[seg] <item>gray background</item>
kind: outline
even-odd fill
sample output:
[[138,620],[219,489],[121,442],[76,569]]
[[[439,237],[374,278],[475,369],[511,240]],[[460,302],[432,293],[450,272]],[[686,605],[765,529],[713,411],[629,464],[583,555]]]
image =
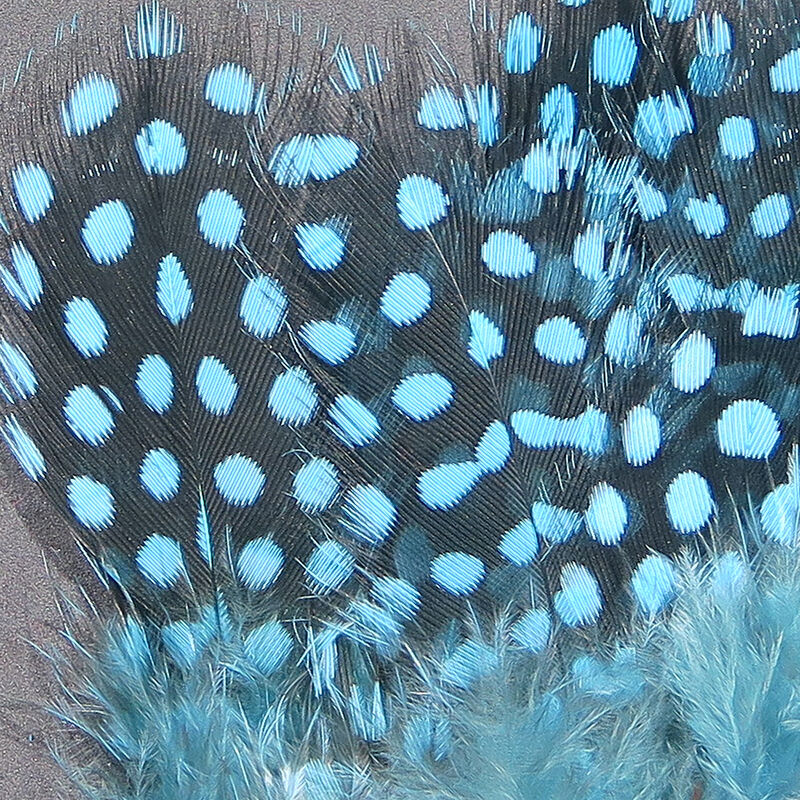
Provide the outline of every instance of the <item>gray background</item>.
[[[51,648],[59,642],[60,619],[56,604],[57,588],[68,590],[76,575],[88,586],[96,584],[73,545],[66,524],[50,510],[33,487],[4,453],[0,457],[0,798],[32,800],[78,797],[64,782],[49,753],[47,743],[57,731],[57,724],[43,711],[55,691],[46,659],[33,647]],[[299,7],[307,20],[329,23],[334,34],[342,31],[353,44],[363,37],[380,44],[397,21],[433,35],[448,55],[467,54],[468,0],[408,0],[400,5],[389,0],[340,0],[334,3],[301,0],[281,6],[287,12]],[[89,5],[113,19],[135,9],[137,2],[118,0],[99,3],[76,0],[0,0],[0,75],[9,75],[31,46],[43,57],[51,51],[55,27]],[[185,0],[176,0],[171,7],[179,9]]]

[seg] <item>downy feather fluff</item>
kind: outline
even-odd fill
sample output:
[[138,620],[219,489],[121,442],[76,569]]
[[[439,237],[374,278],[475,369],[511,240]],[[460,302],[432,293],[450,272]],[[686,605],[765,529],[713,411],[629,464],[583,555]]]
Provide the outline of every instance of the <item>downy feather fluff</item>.
[[112,619],[70,608],[65,629],[74,653],[52,656],[64,690],[58,713],[87,735],[83,747],[58,755],[87,796],[101,798],[649,798],[789,798],[797,794],[798,590],[798,153],[800,29],[791,5],[683,0],[538,2],[472,11],[473,69],[461,74],[438,48],[398,29],[387,48],[349,48],[322,30],[311,36],[298,18],[264,20],[183,13],[150,0],[129,24],[71,31],[56,60],[28,64],[4,103],[3,337],[0,352],[3,438],[22,469],[60,508],[120,612]]

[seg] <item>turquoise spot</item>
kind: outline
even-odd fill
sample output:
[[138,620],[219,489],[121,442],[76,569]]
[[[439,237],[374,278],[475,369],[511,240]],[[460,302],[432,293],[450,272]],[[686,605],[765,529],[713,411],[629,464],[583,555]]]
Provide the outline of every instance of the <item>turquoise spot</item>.
[[556,316],[543,322],[537,326],[534,336],[534,345],[538,353],[544,358],[557,364],[566,365],[574,364],[584,357],[587,345],[586,339],[578,325],[572,320],[564,316]]
[[85,219],[81,231],[81,240],[89,255],[95,263],[108,266],[121,260],[129,251],[133,243],[135,230],[133,217],[127,205],[121,199],[106,201],[92,209]]
[[208,191],[200,202],[197,209],[197,220],[200,233],[204,240],[212,246],[224,250],[233,248],[238,243],[246,221],[244,210],[239,202],[234,196],[224,189],[213,189]]
[[642,613],[649,617],[654,616],[660,612],[669,604],[676,594],[677,588],[677,580],[675,569],[670,561],[664,555],[654,554],[643,559],[634,571],[631,580],[631,588],[636,602]]
[[622,495],[618,490],[606,483],[601,483],[592,488],[589,505],[585,514],[585,520],[588,533],[593,539],[606,546],[616,545],[621,542],[627,530],[629,522],[629,514],[627,505]]
[[489,674],[497,668],[499,663],[497,652],[490,646],[482,642],[470,639],[457,646],[442,662],[439,675],[441,680],[445,683],[453,685],[465,690],[470,688],[476,681]]
[[685,338],[673,353],[671,372],[672,384],[678,390],[687,393],[692,393],[703,387],[709,380],[716,365],[716,353],[712,341],[703,333],[699,331],[694,331]]
[[800,92],[800,48],[796,48],[779,58],[769,69],[770,88],[777,93],[795,93]]
[[175,497],[180,489],[181,477],[181,469],[177,458],[169,451],[163,448],[156,448],[148,451],[143,458],[139,470],[139,480],[143,489],[159,502],[165,502]]
[[288,299],[282,285],[274,278],[263,274],[259,274],[248,279],[240,301],[239,314],[245,329],[255,337],[261,339],[269,339],[275,335],[284,321],[288,307]]
[[516,279],[526,277],[535,273],[537,266],[537,257],[531,246],[521,235],[505,230],[497,230],[489,234],[482,247],[481,256],[484,263],[491,273],[500,277]]
[[97,531],[107,528],[113,523],[116,513],[114,498],[108,486],[88,476],[84,475],[72,478],[67,486],[66,495],[69,508],[78,522],[84,527],[91,530]]
[[509,23],[503,44],[504,64],[507,71],[512,74],[524,74],[532,70],[541,56],[543,37],[542,29],[535,23],[531,15],[525,12],[520,12],[513,17]]
[[442,510],[454,507],[470,493],[484,474],[484,470],[477,462],[463,462],[441,464],[426,470],[420,475],[417,484],[417,490],[420,500],[431,509]]
[[638,104],[633,127],[634,138],[647,155],[659,160],[668,160],[674,146],[680,136],[693,132],[695,128],[695,121],[685,95],[681,89],[676,88],[672,93],[664,91],[661,95],[645,99]]
[[293,480],[293,496],[304,513],[315,514],[326,510],[334,500],[340,488],[339,474],[334,464],[325,458],[314,457],[302,466],[295,474]]
[[108,78],[93,71],[77,81],[73,87],[66,101],[62,102],[60,110],[63,128],[67,136],[82,135],[96,129],[109,120],[119,106],[121,101],[119,92],[115,84]]
[[310,268],[316,271],[331,271],[340,266],[345,257],[347,246],[346,226],[335,220],[330,220],[322,224],[304,223],[295,227],[295,236],[300,256]]
[[561,571],[561,589],[554,595],[554,604],[556,611],[567,627],[577,627],[593,623],[598,619],[603,606],[603,601],[598,582],[592,573],[585,566],[574,563],[567,563]]
[[0,339],[0,368],[8,385],[0,383],[0,392],[6,401],[11,403],[15,402],[15,398],[19,400],[29,399],[35,395],[38,387],[38,381],[32,365],[27,356],[15,345],[4,339]]
[[638,56],[638,49],[632,33],[629,29],[617,23],[602,30],[594,37],[591,55],[591,73],[594,80],[611,88],[617,88],[629,84],[633,76]]
[[411,619],[419,609],[421,599],[419,591],[410,583],[402,579],[386,577],[376,579],[371,590],[371,595],[373,600],[395,616],[405,619]]
[[115,426],[114,417],[107,401],[86,384],[72,388],[66,396],[63,406],[63,413],[67,426],[76,437],[86,443],[93,446],[99,446],[105,443],[111,436]]
[[763,239],[771,238],[780,234],[789,226],[795,216],[789,197],[784,194],[776,193],[766,197],[759,202],[750,213],[750,220],[751,226],[756,236]]
[[548,140],[559,143],[567,143],[571,142],[576,132],[579,116],[577,99],[575,94],[567,84],[558,84],[548,91],[541,102],[539,110],[539,123],[542,131]]
[[238,453],[229,456],[215,466],[213,473],[215,486],[224,499],[231,505],[240,507],[253,506],[262,495],[267,479],[261,467],[253,459]]
[[174,395],[174,382],[172,370],[169,364],[163,356],[156,354],[150,354],[142,359],[137,370],[135,382],[138,393],[144,404],[152,411],[159,414],[164,414],[171,408]]
[[475,449],[475,459],[478,465],[484,473],[492,473],[499,472],[506,464],[511,456],[512,450],[511,436],[507,427],[503,422],[496,420],[489,424],[483,433]]
[[198,397],[207,411],[216,416],[227,416],[232,410],[239,391],[238,384],[233,374],[221,360],[213,356],[206,356],[201,359],[196,371],[195,382]]
[[226,62],[211,69],[207,75],[204,87],[204,97],[209,104],[216,109],[232,115],[245,115],[253,111],[254,103],[254,81],[250,72],[241,65],[230,62]]
[[241,550],[237,559],[236,567],[238,576],[247,589],[255,591],[263,591],[270,587],[276,580],[284,564],[284,554],[282,549],[272,540],[265,538],[256,538],[247,542]]
[[21,426],[15,416],[8,416],[4,422],[2,432],[3,438],[10,452],[26,475],[32,480],[37,481],[46,474],[46,464],[42,453],[31,437]]
[[570,447],[581,450],[586,456],[598,456],[603,454],[607,447],[610,435],[610,423],[606,413],[594,407],[590,406],[578,416],[570,418],[560,418],[532,410],[522,410],[511,413],[511,428],[525,445],[534,449],[550,449],[560,447]]
[[646,406],[640,405],[631,409],[624,419],[622,427],[622,441],[624,454],[627,462],[636,467],[645,465],[655,458],[661,446],[662,440],[660,420],[654,412]]
[[137,567],[145,578],[155,585],[163,589],[168,589],[174,587],[181,577],[186,575],[186,569],[180,544],[173,538],[157,534],[150,535],[137,552],[136,559]]
[[341,323],[324,320],[309,322],[302,326],[299,332],[299,337],[308,348],[320,359],[333,366],[343,363],[355,352],[357,345],[356,335],[348,326]]
[[250,662],[264,675],[270,675],[280,668],[288,658],[294,646],[292,637],[278,621],[272,621],[259,626],[248,633],[244,642],[245,652]]
[[431,579],[440,587],[451,594],[461,596],[473,593],[483,581],[485,574],[485,565],[478,557],[462,552],[449,552],[436,557],[431,563]]
[[341,135],[327,134],[299,134],[287,141],[279,143],[274,149],[267,167],[277,184],[292,187],[301,186],[310,180],[325,181],[330,180],[356,166],[360,155],[360,149],[357,143]]
[[536,653],[542,652],[548,645],[551,629],[551,619],[547,611],[540,609],[531,609],[522,616],[510,629],[510,634],[515,643],[529,652]]
[[63,315],[65,333],[79,354],[85,358],[95,357],[100,355],[105,351],[108,337],[108,327],[96,306],[89,298],[75,297],[65,305]]
[[683,212],[685,219],[692,224],[696,233],[706,239],[710,239],[723,233],[728,226],[728,215],[726,209],[713,194],[709,194],[704,201],[698,198],[689,198]]
[[448,214],[450,199],[440,184],[431,178],[423,175],[413,174],[404,177],[400,182],[396,197],[396,207],[401,222],[410,230],[414,231],[427,229],[444,219]]
[[523,567],[531,564],[538,554],[540,547],[539,538],[531,520],[527,519],[522,521],[502,536],[498,549],[502,556],[517,567]]
[[582,523],[581,516],[573,510],[556,506],[536,500],[531,507],[531,518],[534,527],[539,536],[550,542],[562,544],[567,541],[579,531]]
[[766,404],[759,400],[749,400],[741,399],[733,402],[723,410],[717,421],[716,429],[719,448],[723,455],[752,459],[769,459],[778,444],[781,434],[779,419],[775,412]]
[[468,355],[476,364],[484,369],[488,369],[492,361],[503,356],[505,352],[506,340],[500,328],[484,313],[473,309],[469,314],[469,338],[467,346]]
[[640,362],[645,352],[645,348],[643,332],[643,321],[634,308],[628,307],[621,307],[614,311],[605,330],[603,340],[605,354],[612,362],[625,367],[631,367]]
[[14,168],[11,177],[12,187],[17,205],[25,220],[32,225],[44,217],[55,199],[55,193],[52,179],[47,171],[40,164],[26,163]]
[[300,367],[292,367],[275,378],[269,392],[268,403],[271,412],[279,423],[294,426],[304,425],[312,420],[316,412],[319,402],[316,388],[308,372]]
[[338,589],[349,580],[353,573],[355,566],[355,560],[351,553],[342,545],[332,540],[328,540],[317,545],[314,549],[305,566],[307,580],[312,589],[320,593],[326,593]]
[[672,480],[667,490],[665,497],[667,515],[671,526],[680,533],[685,535],[697,533],[708,523],[715,511],[715,505],[708,481],[701,475],[693,471],[684,471]]
[[391,396],[391,400],[395,407],[408,417],[417,422],[422,422],[430,419],[441,413],[451,405],[454,395],[454,388],[451,382],[439,373],[415,373],[403,379],[394,389]]
[[399,273],[390,279],[381,297],[380,306],[381,313],[396,326],[401,327],[413,324],[423,317],[431,307],[432,293],[430,285],[421,275],[414,273]]
[[29,311],[40,302],[44,289],[44,284],[40,270],[28,248],[20,243],[16,242],[11,245],[10,251],[13,273],[0,265],[0,274],[5,288],[9,295],[16,299],[22,308]]
[[382,490],[373,485],[360,485],[347,492],[343,508],[342,526],[348,533],[361,542],[374,546],[381,544],[389,537],[397,519],[397,512],[395,506]]
[[136,151],[143,169],[147,175],[169,176],[178,174],[186,165],[188,157],[188,152],[185,139],[182,133],[171,123],[161,119],[155,119],[141,128],[134,141]]
[[748,158],[753,155],[757,148],[756,128],[753,120],[747,117],[737,116],[726,117],[718,128],[718,136],[721,153],[727,158],[733,160],[740,160]]
[[441,85],[435,85],[425,91],[419,102],[417,113],[417,121],[419,125],[429,130],[441,131],[446,130],[454,130],[467,127],[468,121],[463,100],[457,98],[449,88]]
[[156,300],[159,310],[172,325],[178,325],[186,319],[192,310],[194,303],[193,293],[191,285],[180,261],[174,254],[170,253],[160,261],[156,284]]
[[771,336],[782,339],[790,339],[796,336],[800,322],[800,315],[798,311],[798,301],[800,297],[800,287],[796,284],[783,287],[772,287],[755,291],[746,302],[741,331],[743,336],[750,337],[761,335]]
[[376,416],[362,403],[351,395],[339,395],[329,409],[328,414],[333,426],[333,432],[343,441],[351,447],[362,447],[371,443],[380,435],[381,427]]

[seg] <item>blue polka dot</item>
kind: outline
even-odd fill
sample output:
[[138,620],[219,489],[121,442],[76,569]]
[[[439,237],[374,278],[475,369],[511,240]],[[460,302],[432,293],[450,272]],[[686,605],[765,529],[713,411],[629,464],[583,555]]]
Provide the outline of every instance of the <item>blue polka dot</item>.
[[554,595],[554,603],[556,611],[567,627],[576,627],[590,624],[596,622],[602,610],[603,602],[599,584],[593,574],[585,566],[574,563],[569,563],[564,566],[561,575],[561,589]]
[[639,363],[645,352],[643,329],[643,321],[635,309],[628,307],[620,307],[612,314],[605,331],[603,340],[605,353],[611,361],[625,367],[630,367]]
[[566,143],[571,143],[577,128],[579,112],[576,95],[567,84],[558,84],[548,91],[541,102],[539,110],[540,126],[547,139],[553,142]]
[[426,470],[420,476],[417,483],[417,490],[420,500],[431,509],[440,510],[452,508],[462,501],[475,487],[480,479],[485,474],[482,468],[477,462],[462,462],[441,464]]
[[17,346],[4,339],[0,339],[0,369],[7,384],[0,383],[0,393],[8,403],[13,403],[17,400],[29,399],[35,395],[38,387],[38,380],[30,360]]
[[654,554],[643,559],[635,569],[631,578],[631,588],[638,607],[645,616],[651,617],[659,613],[669,604],[676,594],[677,580],[674,566],[664,555]]
[[105,352],[108,338],[108,329],[105,321],[95,305],[89,298],[75,297],[64,306],[64,329],[67,336],[79,354],[85,358],[96,357]]
[[167,121],[160,119],[154,119],[142,128],[137,135],[134,142],[136,151],[143,169],[147,175],[169,176],[178,174],[186,165],[188,157],[188,152],[184,136],[174,125]]
[[373,485],[362,485],[354,488],[347,493],[343,508],[342,526],[348,533],[361,542],[374,546],[381,544],[390,535],[396,521],[397,513],[395,506],[382,490]]
[[709,522],[715,511],[715,505],[708,481],[701,475],[693,471],[684,471],[674,478],[668,487],[665,497],[667,515],[671,526],[678,532],[685,535],[697,533]]
[[374,413],[352,395],[339,395],[329,409],[328,414],[333,426],[333,432],[343,441],[351,447],[363,447],[373,442],[379,436],[381,429],[380,423]]
[[606,413],[590,405],[583,413],[571,418],[560,418],[533,410],[522,410],[511,413],[512,430],[526,446],[535,449],[550,449],[560,447],[570,447],[580,450],[587,456],[599,456],[605,452],[610,438],[610,423]]
[[477,681],[498,668],[498,655],[494,648],[480,641],[469,639],[459,645],[448,655],[442,661],[439,673],[442,682],[467,690]]
[[510,19],[503,44],[504,64],[507,71],[512,74],[524,74],[531,71],[539,60],[542,51],[543,35],[542,29],[535,23],[531,15],[526,12],[520,12]]
[[207,75],[204,87],[204,97],[211,106],[219,110],[232,115],[246,115],[253,111],[255,90],[253,77],[250,72],[241,65],[230,62],[226,62],[211,69]]
[[391,400],[395,407],[408,417],[417,422],[423,422],[436,416],[449,407],[453,400],[454,390],[452,383],[439,373],[414,373],[401,380],[391,394]]
[[622,427],[622,443],[626,461],[633,466],[642,466],[653,460],[660,450],[662,439],[660,420],[654,412],[645,406],[641,405],[631,409],[624,419]]
[[135,230],[133,217],[127,205],[121,199],[106,201],[92,209],[85,219],[81,231],[82,242],[89,255],[95,263],[108,266],[121,260],[129,251],[133,243]]
[[624,498],[618,490],[606,483],[600,483],[593,488],[590,497],[589,505],[585,514],[585,520],[588,533],[593,539],[606,546],[619,544],[627,531],[629,520],[629,512]]
[[46,464],[43,454],[31,437],[21,426],[16,418],[12,415],[5,419],[2,430],[2,436],[10,452],[26,475],[32,480],[38,481],[46,474]]
[[163,448],[156,448],[148,451],[143,458],[139,470],[139,478],[142,488],[158,501],[163,502],[174,498],[180,489],[181,477],[181,469],[177,458],[169,451]]
[[217,489],[222,496],[230,505],[242,507],[254,505],[262,495],[266,482],[266,477],[260,466],[252,459],[241,454],[234,454],[229,456],[215,466],[213,472],[214,482]]
[[467,127],[468,123],[464,101],[458,97],[447,87],[438,84],[427,89],[422,96],[419,102],[417,112],[417,121],[419,125],[429,130],[441,131],[446,130],[455,130]]
[[230,414],[236,401],[239,389],[235,376],[223,362],[214,356],[206,356],[201,359],[196,371],[195,382],[198,398],[209,413],[218,416],[225,416]]
[[185,320],[191,312],[194,304],[192,287],[180,261],[174,254],[170,253],[159,261],[159,268],[156,283],[156,300],[159,310],[172,325],[178,325]]
[[260,274],[248,279],[240,301],[239,314],[245,329],[255,337],[261,339],[269,339],[277,333],[285,319],[288,306],[288,299],[282,286],[276,279],[266,275]]
[[485,577],[485,565],[478,557],[462,552],[449,552],[436,557],[431,563],[431,579],[444,590],[456,596],[463,596],[473,593],[479,586]]
[[489,368],[491,362],[503,356],[505,352],[506,341],[503,333],[498,325],[482,312],[474,310],[469,312],[469,337],[467,347],[469,357],[479,366],[485,369]]
[[779,442],[781,433],[778,416],[768,405],[759,400],[736,400],[723,410],[717,422],[716,429],[720,451],[727,456],[755,459],[768,459],[773,453]]
[[83,385],[72,388],[64,399],[63,412],[67,426],[78,439],[92,446],[98,446],[104,444],[112,435],[115,425],[114,417],[107,401],[100,396],[96,391],[87,385]]
[[531,519],[538,534],[550,542],[561,544],[572,538],[580,530],[582,523],[581,515],[571,509],[563,508],[539,501],[535,501],[531,507]]
[[475,449],[475,461],[484,473],[493,473],[498,472],[505,466],[512,454],[512,442],[508,427],[502,421],[496,420],[489,424],[483,433]]
[[157,534],[152,534],[139,549],[136,556],[136,564],[143,576],[152,583],[163,589],[173,588],[181,578],[186,575],[186,569],[180,544],[173,538]]
[[236,566],[238,576],[247,589],[258,591],[263,591],[272,586],[277,579],[284,564],[284,552],[272,539],[262,538],[255,538],[246,543],[239,553]]
[[450,200],[441,185],[431,178],[423,175],[413,174],[404,177],[400,182],[396,197],[396,205],[400,221],[410,230],[414,231],[427,229],[444,219],[448,213]]
[[71,479],[67,487],[66,493],[68,505],[76,520],[84,527],[91,530],[97,531],[107,528],[114,522],[116,511],[114,498],[108,486],[88,476],[79,476]]
[[703,332],[695,331],[685,338],[673,353],[671,373],[673,386],[680,391],[687,393],[692,393],[703,387],[709,380],[716,365],[716,352],[712,342]]
[[32,310],[41,300],[44,290],[44,285],[41,273],[36,262],[28,248],[18,242],[11,244],[10,253],[13,273],[0,264],[0,272],[4,287],[10,296],[17,300],[21,307],[27,311]]
[[245,652],[250,662],[264,675],[270,675],[280,668],[288,658],[294,646],[293,638],[278,621],[272,621],[259,626],[250,631],[245,638],[244,644]]
[[295,234],[299,255],[312,270],[325,272],[333,270],[340,266],[346,254],[347,246],[347,226],[336,220],[329,220],[323,224],[305,223],[298,225],[295,229]]
[[629,29],[618,23],[600,31],[595,37],[592,45],[591,62],[591,73],[594,80],[611,88],[617,88],[629,84],[633,76],[638,56],[638,49],[632,33]]
[[797,473],[797,451],[795,450],[790,460],[789,479],[787,483],[781,484],[771,491],[764,499],[759,510],[759,514],[762,528],[768,538],[785,546],[794,546],[800,535],[797,522],[800,517],[800,477]]
[[548,645],[551,629],[551,619],[547,611],[540,609],[532,609],[527,612],[511,627],[510,634],[515,643],[521,647],[533,653],[542,652]]
[[165,59],[184,51],[184,28],[177,20],[174,14],[160,4],[159,0],[154,0],[149,4],[141,4],[136,15],[135,38],[126,34],[129,55],[140,59],[155,58]]
[[515,279],[526,277],[534,274],[537,268],[537,257],[530,244],[521,235],[505,230],[497,230],[489,234],[482,247],[481,254],[483,262],[489,271],[496,276]]
[[357,345],[356,335],[351,328],[341,323],[324,320],[309,322],[302,326],[299,332],[300,339],[320,359],[333,366],[343,363],[355,352]]
[[800,48],[796,48],[779,58],[769,69],[770,88],[777,93],[795,93],[800,92]]
[[294,426],[305,425],[313,419],[319,404],[316,388],[307,371],[299,367],[292,367],[276,377],[270,389],[268,397],[268,405],[272,414],[279,423]]
[[326,510],[334,500],[340,488],[339,474],[334,464],[325,458],[314,457],[302,466],[295,474],[293,480],[293,496],[304,513],[315,514]]
[[66,101],[61,103],[61,119],[66,136],[83,135],[98,128],[110,119],[120,104],[120,94],[115,84],[108,78],[100,74],[93,72],[78,80],[73,87]]
[[238,200],[230,193],[223,189],[213,189],[208,191],[200,202],[197,209],[197,220],[200,233],[204,240],[214,247],[224,250],[233,248],[238,243],[245,224],[245,212]]
[[331,540],[316,545],[305,566],[308,583],[313,590],[320,593],[325,593],[336,590],[346,583],[352,575],[355,567],[355,560],[351,553],[342,545]]
[[392,614],[403,619],[410,619],[418,612],[421,600],[419,591],[410,583],[402,579],[386,577],[376,579],[371,590],[372,599]]
[[503,535],[499,544],[498,549],[502,556],[517,567],[523,567],[531,564],[538,554],[540,547],[539,538],[531,520],[527,519],[522,521]]
[[50,208],[55,198],[55,192],[52,179],[47,171],[40,164],[26,163],[14,168],[11,179],[15,199],[21,213],[27,222],[33,224],[42,219]]
[[759,202],[750,213],[750,223],[756,236],[763,239],[771,238],[780,234],[787,228],[794,218],[794,212],[789,197],[784,194],[776,193],[766,197]]
[[791,284],[782,288],[772,287],[749,293],[749,297],[743,301],[745,305],[741,331],[743,336],[749,337],[763,335],[784,339],[790,339],[796,336],[800,322],[798,311],[798,301],[800,297],[800,291],[797,284]]
[[587,345],[586,339],[578,325],[572,320],[564,316],[556,316],[543,322],[537,326],[534,336],[534,345],[538,353],[544,358],[557,364],[566,365],[575,364],[584,357]]
[[278,185],[295,187],[303,185],[310,180],[325,181],[330,180],[356,166],[360,156],[360,149],[357,143],[341,135],[329,134],[299,134],[287,141],[279,143],[274,149],[267,167]]
[[381,313],[391,322],[398,327],[410,325],[420,320],[430,308],[432,299],[432,293],[430,285],[421,275],[414,273],[398,273],[388,283],[381,297],[380,306]]
[[728,215],[726,209],[713,194],[708,194],[706,199],[689,198],[683,211],[685,219],[692,224],[696,233],[706,239],[710,239],[721,234],[726,230],[728,223]]
[[137,370],[135,382],[138,393],[144,404],[152,411],[159,414],[164,414],[171,408],[174,396],[174,382],[172,370],[169,364],[163,356],[156,354],[150,354],[142,359]]
[[750,157],[757,150],[757,137],[755,124],[751,118],[739,116],[732,116],[725,118],[718,128],[718,136],[721,153],[727,158],[733,160],[742,160]]
[[633,131],[635,140],[647,155],[662,161],[669,159],[676,141],[683,135],[693,132],[695,128],[695,121],[686,97],[681,89],[676,88],[672,93],[666,91],[658,96],[647,98],[638,104]]

